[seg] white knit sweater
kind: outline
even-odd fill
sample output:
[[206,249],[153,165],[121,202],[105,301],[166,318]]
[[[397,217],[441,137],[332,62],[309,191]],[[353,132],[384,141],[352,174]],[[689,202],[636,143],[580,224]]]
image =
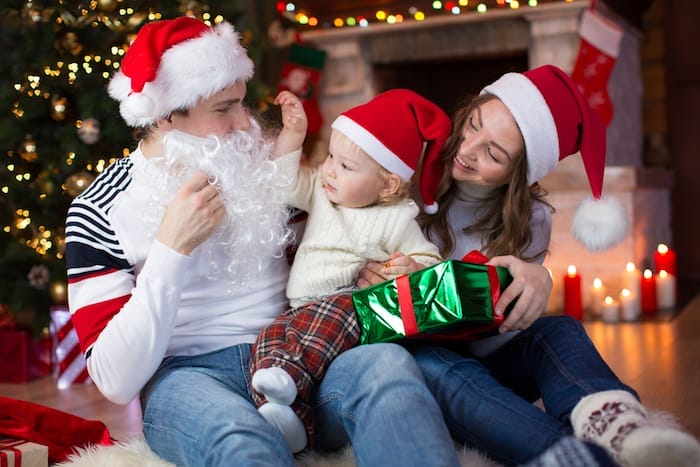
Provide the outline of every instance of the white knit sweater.
[[279,168],[287,173],[298,173],[290,190],[288,203],[309,213],[303,237],[296,254],[287,286],[287,294],[292,306],[298,306],[313,297],[329,294],[338,289],[351,288],[354,284],[358,273],[367,261],[387,261],[392,252],[399,251],[425,265],[435,264],[441,260],[437,247],[425,239],[415,219],[419,211],[416,203],[408,199],[392,205],[360,208],[348,208],[331,204],[321,186],[318,169],[299,166],[300,154],[296,152],[275,160]]

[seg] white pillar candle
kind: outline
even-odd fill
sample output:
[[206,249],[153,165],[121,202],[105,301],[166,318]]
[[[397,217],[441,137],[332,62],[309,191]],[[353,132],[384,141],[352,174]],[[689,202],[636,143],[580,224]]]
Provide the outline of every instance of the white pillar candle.
[[639,295],[634,295],[630,290],[625,288],[621,292],[619,298],[621,310],[621,319],[625,321],[635,321],[639,319],[641,312],[640,300]]
[[612,323],[613,322],[618,322],[620,314],[620,306],[618,301],[609,296],[606,296],[601,305],[601,316],[603,321]]
[[589,291],[589,299],[590,311],[594,317],[600,316],[601,312],[601,306],[606,293],[606,290],[600,278],[595,277]]
[[676,304],[676,281],[675,277],[664,270],[660,270],[656,278],[657,305],[659,309],[673,309]]
[[635,264],[632,262],[628,262],[625,267],[625,271],[623,272],[622,283],[622,288],[628,289],[632,295],[639,297],[641,292],[640,288],[641,284],[641,274],[640,270],[636,268]]

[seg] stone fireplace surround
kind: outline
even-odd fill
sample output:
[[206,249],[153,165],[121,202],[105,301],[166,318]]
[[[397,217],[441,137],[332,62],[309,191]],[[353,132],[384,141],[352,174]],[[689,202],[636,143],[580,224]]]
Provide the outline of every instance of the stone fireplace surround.
[[[534,8],[523,7],[518,10],[499,10],[481,14],[433,17],[422,22],[411,21],[396,25],[374,25],[370,27],[305,31],[301,39],[327,52],[319,101],[325,122],[316,158],[325,156],[329,123],[344,110],[367,101],[376,95],[378,87],[373,72],[374,65],[395,63],[491,56],[526,51],[530,68],[549,63],[571,72],[577,56],[580,40],[578,33],[581,14],[589,5],[588,1],[576,0],[572,2],[550,3]],[[549,311],[561,311],[563,278],[569,264],[575,265],[582,276],[584,302],[588,302],[588,290],[595,276],[601,278],[609,294],[616,298],[620,290],[625,263],[632,260],[640,269],[653,266],[651,259],[658,242],[671,243],[670,202],[671,174],[669,170],[641,168],[641,82],[638,53],[638,38],[626,33],[609,88],[616,114],[608,129],[608,159],[603,192],[619,199],[628,212],[630,234],[617,246],[601,254],[588,252],[572,238],[570,225],[575,209],[583,198],[591,194],[579,155],[570,157],[540,182],[549,192],[548,200],[555,208],[550,254],[543,263],[552,271],[554,287]]]

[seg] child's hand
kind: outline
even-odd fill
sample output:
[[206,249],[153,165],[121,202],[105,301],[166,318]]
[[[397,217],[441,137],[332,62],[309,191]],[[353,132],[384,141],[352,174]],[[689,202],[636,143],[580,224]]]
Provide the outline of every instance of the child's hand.
[[306,133],[308,122],[301,100],[296,95],[289,91],[285,90],[279,93],[273,102],[281,107],[282,122],[285,129],[297,133]]

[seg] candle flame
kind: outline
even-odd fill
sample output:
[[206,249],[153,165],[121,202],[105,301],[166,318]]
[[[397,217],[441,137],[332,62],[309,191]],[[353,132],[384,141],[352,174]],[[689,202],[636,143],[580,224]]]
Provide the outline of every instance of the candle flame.
[[666,244],[660,243],[659,245],[658,243],[657,250],[658,252],[663,255],[667,254],[669,250],[668,246]]
[[658,273],[660,278],[666,278],[668,275],[667,271],[663,270],[658,271],[660,272]]
[[604,300],[604,302],[608,305],[612,304],[613,302],[613,298],[610,296],[606,296]]
[[634,272],[636,268],[634,263],[632,262],[627,262],[626,265],[626,271],[629,272]]
[[652,276],[653,275],[651,270],[649,269],[645,269],[643,273],[644,278],[646,279],[650,279]]
[[623,297],[627,297],[631,296],[631,291],[628,289],[624,288],[623,290],[622,288],[621,294]]
[[567,272],[569,276],[575,276],[577,272],[576,267],[573,265],[569,265],[567,269]]
[[596,277],[593,281],[593,287],[597,289],[603,288],[602,287],[602,281],[600,278]]

